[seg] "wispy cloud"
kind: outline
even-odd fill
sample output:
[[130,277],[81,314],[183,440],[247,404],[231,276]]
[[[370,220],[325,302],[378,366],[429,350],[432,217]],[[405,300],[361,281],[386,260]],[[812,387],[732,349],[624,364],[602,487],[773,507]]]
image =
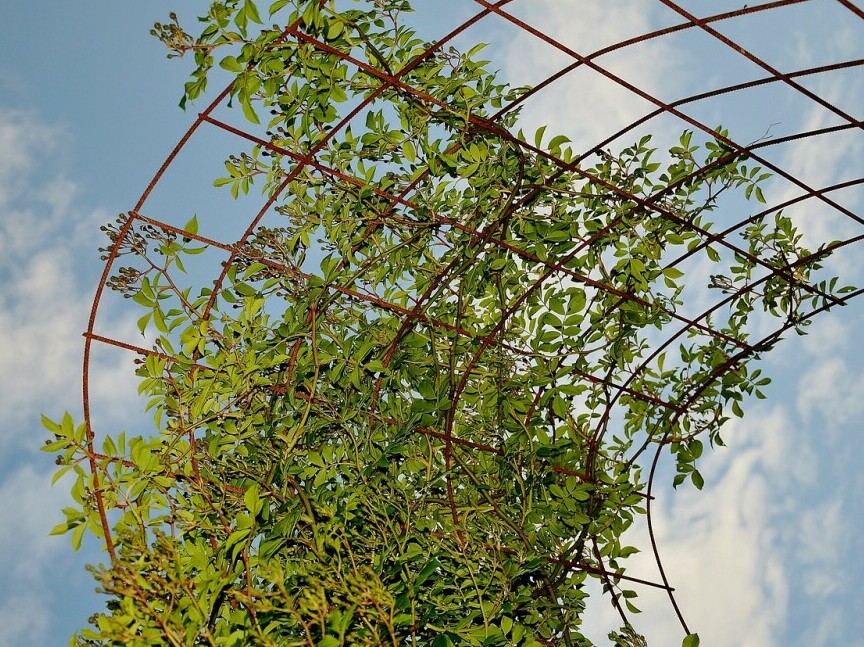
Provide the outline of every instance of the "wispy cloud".
[[[97,255],[98,225],[109,219],[108,213],[98,209],[83,209],[77,205],[77,186],[53,160],[63,139],[62,131],[44,125],[31,115],[18,112],[0,112],[0,193],[0,271],[4,277],[0,290],[0,326],[5,340],[0,349],[0,407],[4,412],[4,431],[0,436],[0,447],[32,447],[35,441],[32,424],[40,411],[56,416],[66,409],[79,410],[82,339],[99,264]],[[99,370],[110,373],[115,387],[123,385],[122,373],[129,373],[127,361],[100,365]],[[129,374],[124,382],[131,384],[134,378]]]
[[[566,134],[573,140],[575,150],[582,151],[594,146],[605,137],[642,116],[654,107],[617,83],[583,66],[556,82],[531,99],[523,113],[522,123],[529,134],[541,125],[549,125],[547,136]],[[651,30],[655,7],[650,3],[634,3],[623,0],[613,0],[602,3],[574,3],[557,0],[535,0],[526,14],[518,16],[581,55],[588,55],[602,47]],[[660,40],[598,58],[596,62],[644,90],[664,96],[677,85],[681,70],[680,60],[665,42]],[[506,76],[515,84],[536,83],[575,60],[525,32],[520,32],[508,44],[504,57]],[[626,137],[628,144],[637,135]]]
[[[816,190],[859,177],[861,165],[864,160],[864,137],[853,130],[801,140],[788,144],[783,151],[778,166]],[[786,210],[802,233],[804,246],[812,250],[832,241],[848,238],[860,233],[861,226],[833,207],[816,198],[811,198]],[[836,105],[848,105],[864,94],[864,84],[861,79],[821,78],[814,84],[813,92]],[[827,260],[826,265],[846,282],[855,282],[862,274],[864,267],[860,255],[843,250]],[[815,103],[801,118],[794,128],[799,133],[839,124],[842,120]],[[855,213],[863,205],[860,186],[827,193],[826,197]],[[772,200],[777,203],[797,197],[804,192],[798,187],[784,183],[781,189],[770,192]]]
[[28,582],[41,581],[46,574],[44,567],[45,562],[56,556],[59,541],[47,534],[58,520],[54,519],[57,510],[66,503],[67,496],[59,489],[47,489],[47,477],[31,465],[26,465],[9,474],[0,485],[0,515],[9,522],[0,527],[0,552],[4,557],[2,570],[5,576],[17,582]]
[[845,589],[849,583],[841,565],[850,530],[842,512],[843,501],[839,498],[817,507],[803,510],[800,516],[799,539],[797,561],[805,567],[806,595],[810,597],[822,598]]
[[864,410],[864,402],[861,395],[864,390],[864,373],[855,369],[838,356],[827,356],[813,363],[799,381],[797,407],[804,419],[812,422],[815,416],[827,428],[835,428],[851,419],[859,417]]
[[[0,576],[5,584],[0,595],[0,645],[54,644],[58,610],[49,602],[67,587],[93,589],[89,576],[79,566],[68,581],[58,582],[56,573],[65,573],[73,557],[66,538],[49,537],[48,531],[63,518],[60,509],[69,503],[68,487],[62,482],[52,489],[49,476],[55,469],[49,457],[36,451],[46,436],[39,423],[40,411],[57,418],[67,409],[80,421],[82,337],[98,272],[98,225],[110,218],[103,210],[82,208],[77,183],[66,174],[60,155],[65,139],[62,129],[47,125],[30,113],[0,111],[0,277],[0,328],[4,338],[0,350],[0,410],[4,411],[0,440],[0,514],[5,521],[0,528]],[[101,402],[112,402],[110,417],[116,423],[122,411],[135,407],[134,396],[135,377],[129,367],[129,358],[116,355],[100,359],[94,366],[94,394]],[[109,313],[105,320],[109,327],[132,322]],[[78,617],[70,627],[81,625],[84,619]]]
[[23,645],[45,645],[52,614],[44,598],[34,592],[27,592],[19,596],[4,596],[0,602],[0,647],[19,647]]
[[[864,479],[848,477],[856,453],[864,448],[852,433],[862,389],[862,377],[838,357],[829,357],[811,371],[804,364],[797,398],[811,406],[811,416],[801,417],[792,402],[754,408],[744,419],[728,424],[723,435],[729,447],[706,454],[700,468],[708,482],[702,493],[686,487],[673,493],[661,480],[653,518],[663,563],[681,609],[692,630],[699,632],[704,644],[779,647],[847,644],[856,634],[854,613],[847,605],[851,588],[862,574],[858,558],[861,504],[848,493],[858,491]],[[682,633],[666,595],[638,586],[640,597],[637,603],[644,613],[632,619],[653,645],[679,645]],[[644,525],[634,529],[627,541],[646,551],[631,560],[630,574],[659,581]],[[587,624],[595,640],[620,623],[611,609],[595,609]],[[840,439],[834,444],[824,442],[831,437]],[[790,359],[799,351],[789,348]]]
[[[785,621],[789,587],[781,555],[775,549],[777,542],[777,515],[783,504],[783,496],[774,487],[770,477],[773,470],[771,455],[789,453],[783,431],[788,425],[782,410],[776,409],[742,423],[728,425],[724,435],[729,448],[707,454],[700,468],[707,480],[706,489],[700,492],[688,487],[673,493],[662,487],[654,509],[654,524],[663,562],[683,613],[692,630],[698,631],[705,644],[733,644],[745,647],[763,647],[776,644],[776,634]],[[645,632],[653,644],[680,644],[682,630],[675,619],[668,598],[654,595],[647,599]],[[634,563],[641,573],[657,572],[650,553],[643,553]]]
[[[778,405],[727,425],[724,436],[729,447],[706,454],[700,467],[708,483],[702,492],[685,487],[674,493],[661,481],[654,507],[654,526],[663,564],[690,630],[698,631],[704,644],[767,647],[824,643],[788,642],[789,627],[799,621],[789,616],[793,598],[819,610],[814,617],[831,608],[830,596],[847,592],[848,579],[843,576],[843,556],[849,553],[843,538],[850,534],[841,503],[829,491],[806,497],[825,476],[819,473],[817,452],[809,432],[786,407]],[[640,597],[636,602],[643,612],[631,619],[652,645],[680,645],[682,630],[665,593],[637,586]],[[644,523],[628,534],[627,542],[644,550],[631,561],[630,574],[660,581],[650,548]],[[621,622],[610,609],[595,608],[587,623],[588,633],[598,640]],[[821,628],[812,627],[813,635],[834,635],[832,626],[823,622]]]

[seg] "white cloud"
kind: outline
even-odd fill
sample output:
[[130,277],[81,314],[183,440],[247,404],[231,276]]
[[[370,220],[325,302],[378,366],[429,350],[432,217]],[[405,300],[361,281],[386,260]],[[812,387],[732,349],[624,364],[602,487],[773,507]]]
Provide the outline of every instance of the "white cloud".
[[34,120],[31,116],[24,112],[14,111],[0,114],[0,150],[4,151],[0,159],[0,208],[13,198],[20,185],[21,177],[31,172],[34,164],[33,150],[47,147],[55,137],[55,132]]
[[[818,458],[808,431],[804,426],[790,411],[785,404],[775,406],[767,412],[761,411],[748,412],[744,419],[729,425],[729,443],[756,443],[760,457],[760,461],[772,483],[776,480],[781,482],[783,493],[789,496],[788,490],[816,485],[818,477]],[[725,457],[721,449],[716,459],[725,463],[733,457]]]
[[[864,139],[848,131],[801,140],[788,144],[778,166],[816,190],[847,180],[857,178],[864,155]],[[817,198],[811,198],[786,210],[803,235],[802,245],[813,251],[823,244],[857,235],[861,226]],[[855,98],[864,94],[864,84],[858,79],[852,82],[835,78],[819,78],[812,88],[817,95],[837,105],[855,105]],[[842,251],[829,258],[825,265],[845,281],[854,283],[864,268],[860,255]],[[797,132],[804,132],[838,124],[840,119],[820,106],[815,105],[804,114],[796,126]],[[825,195],[855,213],[861,202],[859,189],[851,188]],[[801,195],[802,189],[786,183],[782,189],[769,191],[772,202],[780,203]]]
[[25,593],[25,594],[0,600],[0,647],[19,647],[23,645],[44,645],[52,614],[45,600],[39,596]]
[[[77,206],[77,186],[54,161],[62,132],[45,126],[28,114],[0,112],[0,213],[0,269],[4,277],[0,290],[0,327],[5,341],[0,347],[0,407],[4,412],[4,433],[0,434],[0,446],[22,447],[37,444],[38,432],[32,428],[41,411],[58,417],[64,409],[79,410],[83,341],[81,336],[86,324],[99,264],[96,249],[99,239],[98,225],[110,218],[99,209],[84,210]],[[95,375],[111,375],[107,385],[121,386],[134,381],[126,361],[115,358],[96,367]],[[117,317],[103,319],[109,326],[117,322]]]
[[836,356],[828,356],[808,367],[799,380],[797,406],[801,415],[808,421],[818,417],[823,428],[830,429],[835,428],[853,418],[859,417],[864,410],[864,399],[860,396],[864,389],[864,373],[851,367],[847,362]]
[[[573,140],[575,150],[582,152],[656,107],[615,82],[582,66],[531,98],[524,109],[521,121],[528,137],[541,125],[550,124],[546,136],[566,134]],[[651,30],[654,6],[649,3],[634,3],[621,0],[593,3],[553,0],[534,0],[527,15],[520,17],[581,55],[587,55],[602,47]],[[596,62],[643,90],[665,97],[675,89],[683,67],[666,42],[660,39],[601,57]],[[525,32],[519,32],[508,44],[504,57],[506,76],[513,84],[536,83],[576,60]],[[624,138],[629,143],[638,135],[629,135]]]
[[[706,455],[700,468],[708,483],[702,493],[687,485],[675,492],[659,476],[653,506],[654,530],[664,567],[684,617],[692,631],[698,631],[704,644],[729,644],[764,647],[772,644],[772,637],[785,618],[788,583],[770,548],[773,538],[769,521],[770,493],[764,474],[764,430],[777,426],[778,422],[766,420],[758,434],[746,435],[738,425],[730,425],[724,435],[730,448]],[[680,645],[683,634],[666,592],[635,586],[640,596],[636,603],[644,613],[630,617],[637,630],[645,635],[650,645]],[[633,576],[661,582],[650,546],[646,527],[643,522],[628,534],[626,543],[640,548],[642,553],[629,560],[628,572]],[[620,622],[608,608],[589,619],[588,632],[597,641]]]
[[848,584],[845,579],[841,561],[849,531],[848,526],[842,515],[843,500],[837,499],[824,505],[802,511],[800,518],[800,523],[797,530],[799,540],[797,560],[804,565],[806,570],[803,578],[807,584],[806,594],[811,597],[825,597],[841,590]]
[[[729,644],[758,647],[774,644],[774,637],[786,619],[786,607],[789,594],[788,582],[780,556],[776,550],[776,508],[779,503],[766,475],[769,447],[782,450],[783,416],[775,412],[744,424],[731,424],[724,435],[729,447],[707,455],[701,468],[708,483],[702,493],[691,488],[672,494],[665,491],[655,505],[654,520],[661,556],[685,618],[706,644]],[[681,630],[671,613],[669,601],[660,598],[646,612],[649,618],[668,618],[666,623],[651,623],[645,630],[653,644],[680,644]],[[651,572],[652,568],[650,555],[644,554],[640,571]]]
[[[64,606],[57,601],[66,601],[70,590],[80,596],[96,587],[89,575],[77,564],[70,573],[71,550],[68,537],[49,536],[50,529],[64,519],[60,509],[70,504],[68,490],[71,484],[71,475],[65,476],[54,488],[50,488],[50,474],[27,463],[0,479],[0,515],[5,521],[0,527],[0,578],[4,583],[0,599],[0,647],[55,644],[51,632],[58,624],[69,624],[60,620]],[[84,552],[76,554],[76,560],[82,560],[85,552],[88,560],[95,560],[91,548],[85,544]],[[83,623],[83,618],[79,618],[59,633],[71,633],[73,627]]]
[[[0,543],[0,575],[5,583],[0,598],[0,646],[45,644],[47,633],[61,621],[62,610],[48,603],[68,587],[87,589],[80,582],[91,578],[80,565],[93,556],[72,555],[67,538],[48,536],[49,530],[63,519],[61,508],[70,505],[67,482],[50,488],[51,458],[36,451],[48,434],[39,426],[39,412],[58,419],[66,408],[80,421],[83,338],[100,264],[96,248],[101,242],[98,226],[110,218],[103,210],[81,208],[77,184],[64,173],[62,155],[63,130],[45,125],[29,113],[0,111],[0,277],[0,329],[4,338],[0,348],[0,410],[4,411],[0,439]],[[98,356],[92,365],[94,398],[111,403],[102,419],[116,422],[135,405],[135,377],[129,367],[129,353]],[[102,327],[134,329],[132,320],[105,310],[99,314]],[[68,581],[58,582],[58,573],[68,572]]]
[[21,582],[32,582],[41,580],[45,574],[44,564],[66,548],[66,541],[49,536],[49,530],[63,519],[60,509],[69,503],[61,483],[55,488],[50,488],[50,475],[37,472],[32,465],[26,465],[7,475],[0,485],[0,515],[6,522],[0,528],[0,552],[5,558],[0,569],[8,583],[9,578]]
[[802,339],[802,348],[807,354],[818,358],[833,354],[844,353],[849,349],[850,328],[844,321],[844,311],[835,311],[833,316],[826,316],[818,317],[808,329],[808,334]]
[[[728,447],[707,453],[700,466],[708,485],[700,492],[686,485],[674,493],[660,478],[653,514],[656,537],[665,569],[685,619],[706,645],[734,644],[743,647],[781,647],[789,630],[801,620],[790,615],[793,602],[814,608],[816,618],[836,604],[836,597],[846,592],[850,583],[844,572],[844,559],[848,559],[850,528],[844,512],[844,503],[833,494],[834,484],[820,482],[817,454],[811,432],[782,405],[759,411],[728,425],[723,435]],[[640,597],[636,602],[643,612],[630,618],[652,645],[679,645],[683,634],[665,592],[635,585]],[[627,542],[644,550],[629,561],[628,574],[659,582],[659,577],[644,523],[627,534]],[[587,634],[601,644],[606,632],[620,624],[616,613],[604,603],[592,607],[586,622]],[[809,631],[815,636],[832,636],[838,630],[835,623],[822,622]],[[833,644],[813,641],[793,644]]]
[[[819,619],[818,623],[807,630],[802,637],[802,643],[812,647],[833,647],[840,644],[848,644],[843,642],[842,632],[840,631],[844,623],[843,614],[840,609],[835,608],[827,610]],[[856,643],[860,645],[864,643]]]

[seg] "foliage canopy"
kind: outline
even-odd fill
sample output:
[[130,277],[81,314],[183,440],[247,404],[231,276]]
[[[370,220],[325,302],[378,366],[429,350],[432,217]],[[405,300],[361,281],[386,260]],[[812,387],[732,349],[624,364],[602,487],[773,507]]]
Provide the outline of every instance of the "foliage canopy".
[[[231,100],[263,134],[225,162],[227,175],[214,181],[236,197],[259,188],[280,218],[277,226],[256,223],[237,245],[219,247],[191,219],[183,230],[162,226],[133,211],[109,227],[108,261],[124,260],[109,283],[144,309],[138,326],[157,340],[139,365],[140,389],[154,414],[156,434],[94,436],[86,425],[46,420],[61,470],[77,473],[65,524],[76,548],[88,529],[107,546],[111,562],[92,569],[110,602],[72,644],[342,646],[592,644],[579,632],[592,577],[620,610],[638,611],[623,566],[637,548],[622,544],[622,535],[646,507],[642,455],[661,444],[669,447],[677,463],[676,483],[704,484],[696,465],[705,443],[722,444],[719,427],[768,381],[749,364],[771,345],[750,346],[750,315],[764,311],[800,329],[803,308],[824,306],[837,281],[807,284],[828,249],[811,253],[786,215],[754,218],[739,234],[745,254],[731,252],[712,232],[711,213],[732,193],[764,202],[760,185],[768,176],[729,146],[724,132],[700,144],[690,131],[660,157],[647,137],[615,154],[601,153],[590,163],[575,156],[565,137],[515,133],[521,89],[507,86],[477,58],[481,46],[464,53],[420,40],[405,20],[411,7],[402,0],[350,1],[278,0],[267,8],[249,0],[214,2],[198,35],[187,34],[175,19],[153,29],[176,55],[191,53],[196,65],[181,104],[201,96],[216,64],[234,75]],[[693,323],[683,316],[685,294],[698,282],[723,298],[708,320]],[[190,255],[225,253],[224,272],[213,285],[184,274]],[[610,638],[620,645],[644,644],[628,623]],[[677,345],[657,352],[658,333],[680,327]]]

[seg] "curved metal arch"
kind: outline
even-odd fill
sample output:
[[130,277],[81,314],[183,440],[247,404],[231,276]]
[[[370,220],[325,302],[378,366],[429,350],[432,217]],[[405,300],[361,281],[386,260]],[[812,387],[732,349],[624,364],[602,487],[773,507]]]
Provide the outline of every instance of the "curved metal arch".
[[[781,0],[700,18],[687,11],[672,0],[657,0],[662,4],[685,18],[684,22],[609,45],[587,55],[581,55],[505,11],[503,7],[519,0],[499,0],[496,4],[485,0],[464,0],[481,5],[482,10],[425,51],[414,63],[418,63],[486,16],[494,14],[572,57],[574,62],[548,77],[488,120],[475,119],[474,127],[492,131],[510,140],[514,146],[522,146],[544,156],[564,170],[581,172],[591,180],[590,175],[578,169],[578,162],[599,151],[608,144],[661,114],[668,114],[688,125],[714,137],[714,129],[678,110],[683,106],[764,85],[782,83],[841,118],[845,123],[745,145],[724,137],[719,138],[738,154],[745,154],[803,191],[802,195],[785,201],[735,223],[718,233],[698,232],[703,238],[698,247],[672,260],[670,266],[680,263],[704,246],[716,242],[737,253],[748,254],[728,238],[759,218],[813,198],[858,224],[864,224],[863,218],[826,195],[864,183],[864,176],[816,189],[786,170],[759,156],[755,151],[788,142],[843,131],[861,131],[862,121],[797,83],[795,79],[864,66],[864,59],[849,60],[796,71],[784,71],[771,66],[712,27],[716,23],[806,2],[810,0]],[[608,137],[576,158],[576,162],[567,163],[500,130],[495,122],[508,112],[524,104],[581,65],[586,66],[626,89],[634,95],[653,103],[657,108]],[[606,54],[687,29],[700,29],[766,71],[768,75],[756,80],[717,88],[667,103],[603,68],[597,61]],[[147,222],[171,230],[170,226],[145,216],[141,212],[152,190],[162,179],[179,152],[205,122],[241,137],[255,140],[253,136],[214,118],[212,114],[232,90],[228,85],[198,117],[160,167],[136,204],[110,252],[95,294],[85,335],[82,392],[89,454],[89,468],[94,478],[94,491],[110,557],[115,559],[110,529],[102,500],[94,432],[91,427],[90,392],[90,354],[93,341],[114,345],[139,354],[144,350],[96,333],[98,309],[122,239],[136,221]],[[377,92],[341,120],[332,132],[306,154],[257,213],[236,245],[212,243],[228,252],[229,258],[216,282],[216,288],[206,310],[207,317],[230,265],[237,259],[242,242],[249,237],[289,183],[304,168],[311,167],[325,173],[329,171],[315,159],[316,153],[358,113],[389,87],[399,87],[427,101],[436,100],[399,80],[410,70],[411,65],[393,74],[352,58],[349,53],[333,51],[379,79],[382,84]],[[684,334],[695,329],[705,334],[723,335],[707,323],[711,314],[745,292],[753,290],[773,276],[787,276],[794,271],[794,263],[782,269],[762,264],[769,274],[743,288],[695,317],[675,316],[683,326],[669,336],[641,364],[626,383],[610,385],[615,394],[606,404],[603,419],[608,417],[619,398],[624,394],[634,395],[631,385],[641,371],[645,370],[656,357]],[[672,606],[684,630],[689,631],[666,575],[655,538],[651,510],[656,471],[666,435],[657,445],[651,464],[647,496],[649,535],[662,583],[642,582],[667,590]],[[531,292],[527,292],[503,314],[498,324],[479,340],[480,345],[464,373],[456,394],[456,406],[474,362],[491,346],[501,343],[496,335]],[[725,364],[714,371],[718,376],[731,368],[742,358],[767,347],[794,324],[787,322],[755,344],[746,344]],[[440,325],[425,312],[425,302],[422,297],[411,310],[401,309],[404,317],[402,329],[393,339],[388,360],[413,322],[425,318],[430,325]],[[567,261],[593,242],[589,238],[568,257],[544,262],[544,273],[531,290],[539,289],[549,277],[559,274],[568,275]],[[485,451],[479,444],[455,438],[449,426],[444,432],[430,432],[445,441],[448,481],[451,468],[449,456],[454,443],[479,451]],[[623,192],[611,184],[609,189],[664,217],[676,217],[656,203],[662,194],[653,195],[647,200]],[[470,231],[477,244],[501,246],[516,254],[525,252],[493,236],[491,231]],[[840,299],[821,294],[831,301],[803,316],[808,319],[835,305],[842,305],[863,293],[858,289]],[[410,195],[417,183],[404,189],[400,195],[383,195],[391,204],[389,214],[397,205],[412,206]],[[332,49],[300,32],[296,24],[286,27],[282,37],[292,36],[326,50]],[[708,376],[704,382],[694,386],[688,403],[674,413],[674,421],[686,412],[688,406],[715,376]],[[857,18],[864,19],[864,11],[849,0],[836,1]],[[839,242],[835,248],[858,243],[864,235],[857,235]],[[366,300],[376,307],[390,307],[396,304],[376,303],[367,295]],[[446,280],[446,273],[436,279],[436,285]],[[612,287],[599,284],[596,289],[608,289]],[[600,560],[602,576],[608,578]],[[621,302],[625,301],[629,295],[621,294]],[[210,239],[192,235],[203,242]],[[694,175],[706,172],[702,167]],[[587,568],[583,563],[573,567]],[[818,293],[814,286],[807,286]]]

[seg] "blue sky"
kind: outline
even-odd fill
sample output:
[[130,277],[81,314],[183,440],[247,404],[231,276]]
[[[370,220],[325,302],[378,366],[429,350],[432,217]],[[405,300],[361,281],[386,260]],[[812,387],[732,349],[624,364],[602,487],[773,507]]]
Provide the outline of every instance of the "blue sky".
[[[101,266],[96,248],[104,242],[97,227],[133,205],[153,173],[195,116],[176,108],[188,63],[166,60],[161,45],[148,35],[150,25],[180,3],[164,2],[56,2],[12,4],[0,24],[0,332],[0,411],[0,581],[0,647],[60,645],[102,605],[82,562],[102,559],[92,543],[73,554],[66,539],[47,536],[67,498],[63,484],[50,488],[51,458],[37,451],[44,437],[38,421],[39,412],[58,417],[67,409],[80,420],[81,336]],[[864,474],[856,458],[863,455],[864,367],[858,332],[864,323],[864,303],[855,303],[818,319],[807,338],[788,338],[764,364],[774,381],[766,401],[748,403],[746,416],[723,434],[729,446],[704,458],[705,491],[662,492],[657,512],[661,551],[684,613],[707,645],[778,646],[864,645],[859,583],[864,577]],[[864,56],[864,21],[856,21],[835,2],[824,0],[776,11],[771,26],[761,15],[718,27],[772,63],[791,70]],[[733,52],[690,32],[601,61],[639,86],[668,99],[764,75]],[[657,3],[642,0],[514,0],[512,13],[546,30],[580,52],[680,20]],[[585,149],[644,112],[647,107],[596,76],[580,70],[537,97],[522,117],[527,132],[544,122]],[[769,130],[774,137],[838,122],[834,116],[780,89],[748,93],[689,109],[693,117],[728,126],[738,141],[753,141]],[[864,162],[864,135],[849,134],[770,150],[771,160],[817,187],[860,175]],[[488,52],[504,75],[516,83],[536,81],[566,62],[565,57],[500,22],[486,20],[464,40],[492,42]],[[144,420],[128,356],[100,351],[94,359],[93,388],[99,424],[107,428],[132,428]],[[172,190],[155,204],[181,204],[180,211],[196,208],[195,193],[183,196],[184,187],[207,182],[220,166],[219,142],[203,136],[166,184]],[[801,82],[861,118],[864,80],[858,69]],[[640,629],[658,646],[680,644],[679,632],[666,599],[645,593]],[[809,203],[791,214],[814,243],[855,233],[846,222]],[[470,13],[469,0],[424,0],[425,33],[436,34]],[[100,316],[102,329],[120,334],[134,328],[135,311],[109,306]],[[864,284],[860,254],[854,248],[832,262],[848,283]],[[598,639],[615,620],[609,608],[593,608],[587,625]],[[683,124],[663,118],[649,127],[661,144],[680,133]],[[654,579],[656,570],[647,553],[633,560],[632,574]],[[768,189],[769,204],[795,195],[794,188],[777,180]],[[715,13],[740,7],[734,2],[681,3]],[[861,190],[837,196],[846,207],[861,212],[864,202]]]

